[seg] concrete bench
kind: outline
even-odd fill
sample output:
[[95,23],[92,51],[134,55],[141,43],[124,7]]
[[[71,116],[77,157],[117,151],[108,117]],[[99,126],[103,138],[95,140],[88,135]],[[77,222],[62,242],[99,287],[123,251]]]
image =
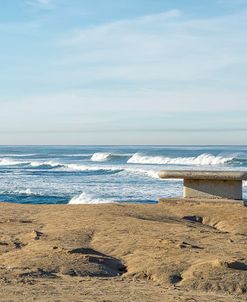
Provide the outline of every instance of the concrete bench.
[[164,170],[159,172],[159,177],[163,179],[184,179],[183,198],[198,198],[213,199],[220,198],[242,200],[242,181],[247,179],[247,172],[235,171],[204,171],[182,170]]

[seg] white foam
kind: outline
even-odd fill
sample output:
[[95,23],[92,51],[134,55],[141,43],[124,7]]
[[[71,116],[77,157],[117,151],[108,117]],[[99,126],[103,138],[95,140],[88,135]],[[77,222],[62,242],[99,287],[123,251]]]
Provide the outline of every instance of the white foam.
[[53,167],[60,166],[61,164],[56,162],[48,161],[43,162],[37,161],[18,161],[13,159],[7,158],[3,158],[1,159],[0,160],[0,166],[21,165],[20,164],[30,165],[32,167],[37,167],[45,165]]
[[112,156],[112,154],[111,153],[97,152],[99,153],[94,153],[91,158],[91,161],[97,161],[102,162],[100,161],[105,161],[109,160]]
[[91,166],[75,164],[67,164],[62,167],[58,168],[58,170],[71,171],[96,171],[115,171],[131,173],[145,175],[151,177],[151,178],[160,179],[158,175],[158,171],[141,169],[139,168],[127,168],[123,166]]
[[218,165],[223,164],[229,162],[234,158],[230,157],[215,156],[211,154],[202,154],[196,157],[179,157],[175,158],[159,156],[148,156],[142,155],[138,153],[136,153],[126,162],[130,163],[143,164],[164,164],[185,165]]
[[70,154],[63,154],[60,156],[67,157],[87,157],[91,156],[91,153],[87,154],[85,153],[81,153],[75,154],[77,153],[74,153]]
[[157,171],[153,171],[152,170],[148,171],[143,171],[146,175],[152,178],[159,179],[160,179]]
[[98,153],[94,153],[91,157],[91,161],[97,161],[102,162],[100,161],[105,161],[109,160],[113,158],[125,157],[129,157],[133,155],[133,153],[131,154],[128,153],[124,154],[116,154],[108,152],[96,152]]
[[18,191],[17,193],[27,195],[35,195],[34,191],[33,193],[31,189],[27,188],[28,189]]
[[3,166],[17,165],[22,164],[28,163],[29,162],[18,161],[11,159],[6,158],[2,158],[1,160],[0,158],[0,165]]
[[122,168],[115,166],[116,167],[110,166],[91,166],[76,164],[66,164],[68,165],[64,165],[64,167],[62,169],[73,171],[104,171],[102,170],[109,171],[120,171]]
[[123,169],[127,172],[137,174],[145,175],[151,177],[151,178],[160,179],[158,175],[158,171],[150,170],[139,169],[131,168],[125,168],[127,169]]
[[49,161],[42,162],[34,161],[29,163],[30,165],[30,166],[34,167],[38,167],[46,165],[47,166],[54,167],[61,166],[61,164],[57,162]]
[[67,170],[76,171],[115,171],[124,172],[124,171],[128,173],[140,174],[148,176],[152,178],[159,179],[160,179],[158,175],[158,171],[141,169],[137,168],[127,168],[123,166],[90,166],[74,164],[69,164],[61,168],[58,169],[60,170],[64,170],[69,171]]
[[78,196],[73,197],[69,202],[68,204],[98,204],[113,203],[113,201],[108,200],[104,199],[100,199],[92,196],[92,195],[87,194],[83,192]]
[[88,166],[84,165],[76,164],[66,164],[68,165],[64,165],[64,167],[62,169],[73,171],[95,171],[99,170],[99,167]]
[[[151,178],[157,179],[164,182],[164,179],[161,179],[158,174],[159,172],[160,171],[150,170],[140,169],[126,168],[128,169],[123,169],[126,171],[130,173],[138,174],[147,176]],[[181,180],[175,179],[166,179],[165,181],[173,182],[177,182]]]
[[35,154],[16,154],[12,153],[14,154],[7,153],[3,154],[4,153],[0,154],[0,156],[5,157],[27,157],[37,155]]

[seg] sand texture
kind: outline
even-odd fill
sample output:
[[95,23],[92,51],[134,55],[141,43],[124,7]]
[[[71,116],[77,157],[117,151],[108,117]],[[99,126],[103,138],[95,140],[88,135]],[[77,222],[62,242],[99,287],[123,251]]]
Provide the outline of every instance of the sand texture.
[[20,205],[0,203],[0,301],[106,301],[139,301],[171,301],[204,302],[208,301],[233,302],[247,301],[247,209],[241,205],[221,202],[209,203],[173,200],[156,205],[122,205],[118,204],[86,205]]

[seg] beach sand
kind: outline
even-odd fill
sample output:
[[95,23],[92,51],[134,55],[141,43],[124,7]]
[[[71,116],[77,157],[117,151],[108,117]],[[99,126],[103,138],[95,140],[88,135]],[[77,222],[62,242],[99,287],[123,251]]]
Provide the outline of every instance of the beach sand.
[[238,302],[247,300],[247,209],[241,205],[221,202],[209,203],[175,200],[153,205],[108,204],[94,205],[23,205],[0,203],[0,301],[103,301],[107,302],[114,301],[176,301],[201,301]]

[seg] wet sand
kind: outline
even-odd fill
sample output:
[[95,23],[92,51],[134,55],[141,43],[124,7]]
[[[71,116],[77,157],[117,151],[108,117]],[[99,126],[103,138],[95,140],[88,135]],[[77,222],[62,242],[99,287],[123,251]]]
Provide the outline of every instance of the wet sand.
[[247,208],[239,204],[226,203],[219,201],[213,203],[174,200],[154,205],[134,205],[112,204],[90,205],[21,205],[0,203],[0,284],[1,292],[0,301],[141,301],[201,301],[238,302],[247,300]]

